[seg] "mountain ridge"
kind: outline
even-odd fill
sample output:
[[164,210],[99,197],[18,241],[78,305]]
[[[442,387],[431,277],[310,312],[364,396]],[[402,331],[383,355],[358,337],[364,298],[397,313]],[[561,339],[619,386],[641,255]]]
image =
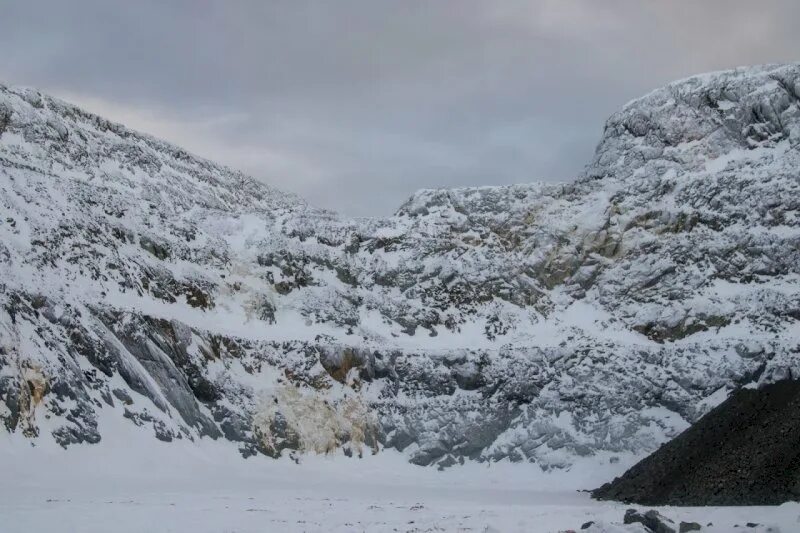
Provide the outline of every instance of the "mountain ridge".
[[207,436],[234,441],[244,455],[306,451],[359,453],[389,447],[404,451],[413,463],[445,466],[467,460],[533,460],[544,468],[565,467],[586,454],[607,462],[623,454],[642,455],[689,425],[735,387],[797,373],[800,297],[797,143],[800,138],[800,66],[790,65],[733,70],[684,80],[648,94],[609,118],[594,159],[576,183],[419,190],[390,217],[350,220],[263,185],[238,173],[30,90],[0,89],[0,220],[0,261],[6,274],[1,284],[0,417],[7,430],[68,445],[102,439],[96,413],[110,409],[163,440]]

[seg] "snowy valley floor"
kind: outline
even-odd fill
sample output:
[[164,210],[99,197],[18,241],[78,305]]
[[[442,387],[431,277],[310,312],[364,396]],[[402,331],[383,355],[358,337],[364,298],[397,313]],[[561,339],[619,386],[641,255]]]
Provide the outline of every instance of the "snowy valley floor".
[[[217,532],[370,531],[457,531],[544,532],[576,529],[589,520],[609,523],[608,531],[627,531],[611,524],[620,524],[627,505],[592,501],[587,494],[575,489],[594,487],[626,466],[618,463],[611,469],[587,465],[547,476],[534,465],[468,465],[443,472],[409,465],[399,453],[383,453],[361,460],[338,457],[305,457],[299,466],[289,460],[275,461],[261,457],[242,460],[228,444],[209,442],[164,444],[144,435],[125,431],[97,446],[78,446],[66,451],[45,442],[34,447],[19,436],[0,435],[0,533],[52,531],[69,532]],[[800,504],[789,504],[778,507],[722,508],[661,508],[662,513],[676,520],[688,520],[715,525],[703,531],[768,531],[767,525],[785,533],[800,530]],[[764,526],[753,529],[733,529],[734,524],[757,522]]]

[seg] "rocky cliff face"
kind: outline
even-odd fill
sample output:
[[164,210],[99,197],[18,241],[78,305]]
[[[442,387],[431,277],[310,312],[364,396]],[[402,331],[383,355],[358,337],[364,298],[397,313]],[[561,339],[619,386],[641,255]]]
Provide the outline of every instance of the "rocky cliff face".
[[584,455],[645,454],[701,416],[736,386],[799,375],[800,332],[800,65],[751,68],[705,75],[677,82],[629,104],[609,119],[594,160],[575,183],[420,191],[389,218],[348,220],[142,134],[136,133],[31,90],[0,87],[0,421],[7,430],[67,445],[103,439],[103,416],[121,416],[162,440],[223,438],[236,442],[243,455],[344,449],[347,454],[397,447],[414,463],[444,466],[467,459],[536,461],[544,467],[565,466]]

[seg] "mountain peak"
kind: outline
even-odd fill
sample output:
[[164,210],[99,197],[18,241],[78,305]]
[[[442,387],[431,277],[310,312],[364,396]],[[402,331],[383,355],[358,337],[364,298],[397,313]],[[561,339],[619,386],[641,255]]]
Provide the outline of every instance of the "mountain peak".
[[695,171],[704,160],[712,160],[737,151],[774,147],[783,142],[795,148],[800,142],[800,64],[740,68],[695,76],[669,84],[627,104],[608,119],[594,159],[584,174],[591,179],[611,175],[624,179],[635,175],[641,169],[640,174],[654,174],[659,166],[669,165],[676,157],[689,153],[694,161],[680,160],[672,167],[679,171]]

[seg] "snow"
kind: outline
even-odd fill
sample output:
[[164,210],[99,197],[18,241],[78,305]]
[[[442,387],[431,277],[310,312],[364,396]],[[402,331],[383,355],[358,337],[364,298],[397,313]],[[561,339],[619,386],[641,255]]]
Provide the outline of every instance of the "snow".
[[[79,533],[119,533],[149,531],[183,533],[253,532],[450,531],[551,532],[580,528],[583,523],[593,521],[619,527],[625,510],[633,506],[591,500],[588,495],[575,489],[595,487],[597,470],[582,468],[547,475],[533,465],[501,463],[490,466],[469,464],[442,472],[408,464],[402,455],[385,453],[357,460],[341,456],[304,456],[299,465],[287,459],[272,460],[261,457],[243,461],[232,454],[228,444],[206,440],[199,444],[160,443],[118,424],[101,445],[73,447],[67,451],[41,444],[32,448],[29,442],[6,434],[0,436],[0,468],[6,481],[0,485],[0,514],[3,533],[61,530]],[[779,527],[771,531],[791,532],[800,527],[800,504],[788,504],[778,507],[714,508],[659,508],[660,512],[671,519],[715,524],[703,531],[730,532],[735,524],[758,523],[764,527],[751,531],[766,531],[766,526]],[[113,416],[102,423],[115,424]]]

